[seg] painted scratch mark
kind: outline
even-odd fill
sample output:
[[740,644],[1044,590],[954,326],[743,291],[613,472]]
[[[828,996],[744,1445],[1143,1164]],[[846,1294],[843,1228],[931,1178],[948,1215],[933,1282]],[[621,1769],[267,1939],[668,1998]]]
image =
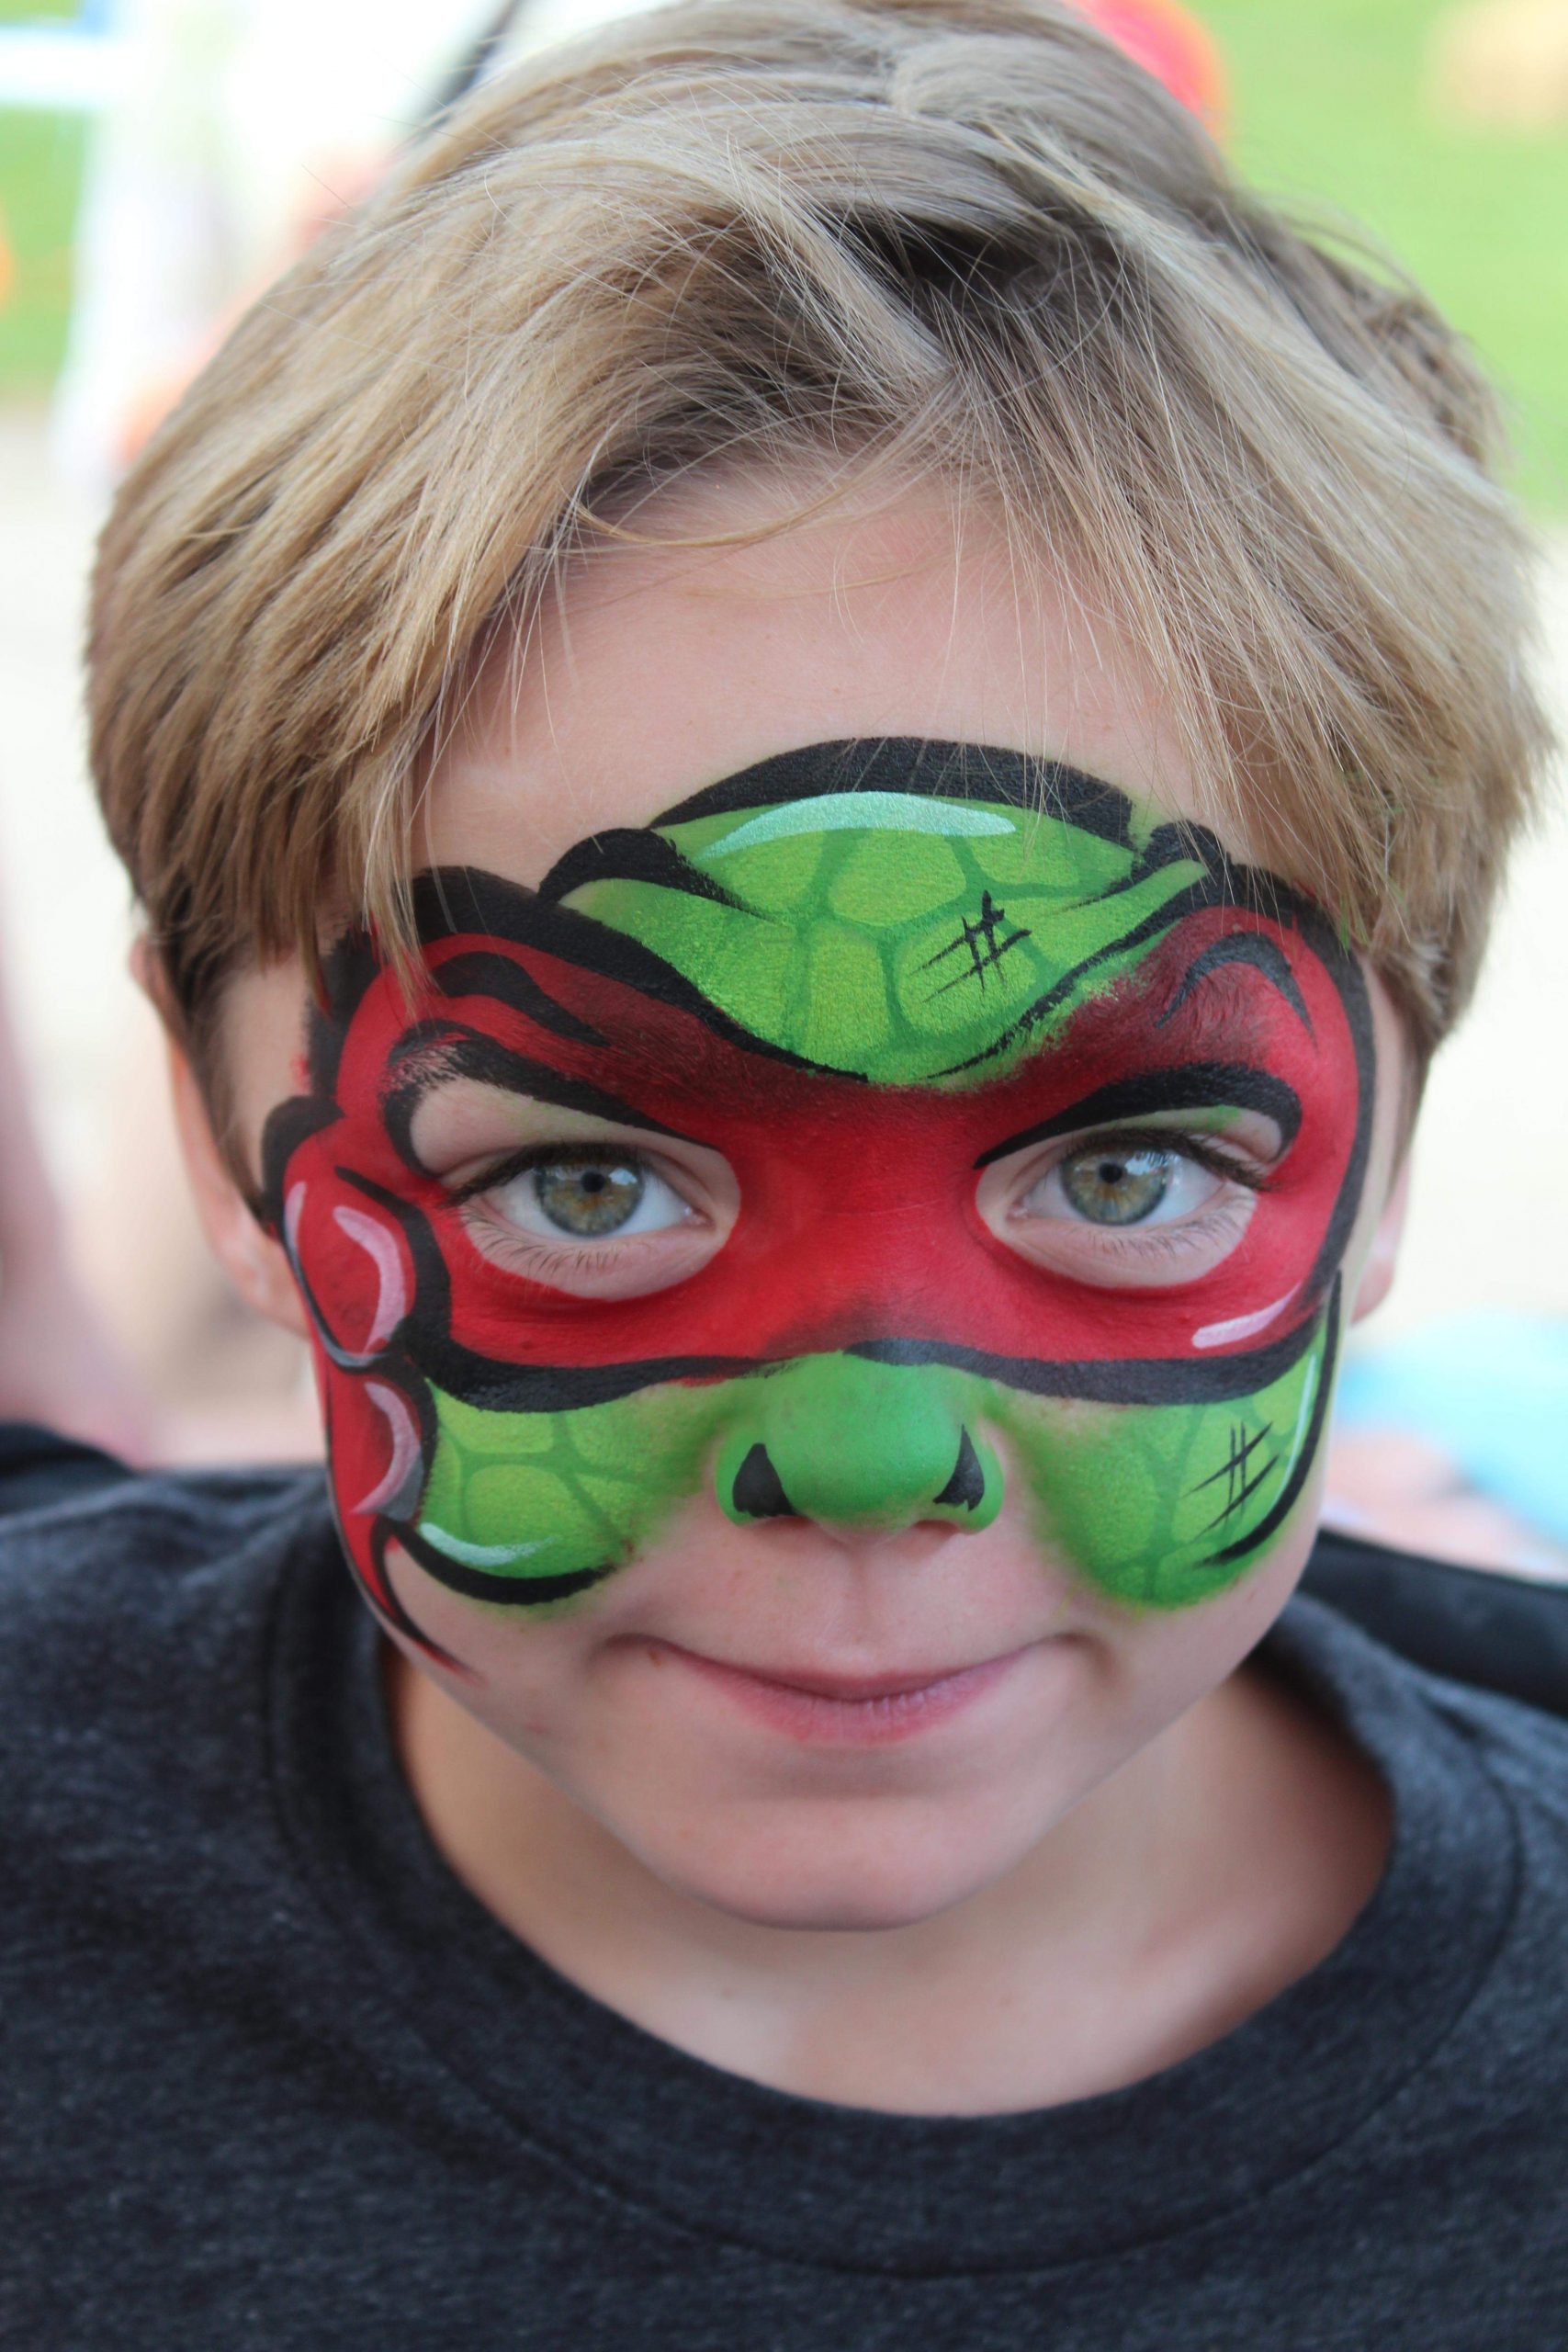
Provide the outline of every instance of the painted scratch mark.
[[966,952],[970,962],[952,978],[943,981],[932,993],[935,997],[964,982],[976,979],[984,991],[987,971],[997,967],[1007,953],[1032,935],[1028,928],[1020,926],[1002,935],[1008,919],[1005,909],[997,905],[987,889],[982,891],[978,918],[973,922],[964,919],[959,935],[925,960],[919,969],[930,969],[943,963],[949,956]]
[[1189,1491],[1200,1494],[1224,1478],[1226,1482],[1226,1498],[1220,1511],[1202,1532],[1208,1533],[1235,1515],[1276,1467],[1280,1458],[1277,1451],[1255,1472],[1251,1467],[1255,1455],[1272,1432],[1272,1423],[1266,1422],[1248,1435],[1244,1423],[1232,1423],[1229,1434],[1229,1449],[1227,1460]]

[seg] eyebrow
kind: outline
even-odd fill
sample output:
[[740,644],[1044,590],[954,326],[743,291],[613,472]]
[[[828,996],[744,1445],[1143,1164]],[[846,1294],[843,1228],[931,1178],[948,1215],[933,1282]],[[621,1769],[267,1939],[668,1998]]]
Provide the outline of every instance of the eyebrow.
[[411,1027],[393,1051],[393,1067],[424,1057],[389,1088],[380,1102],[383,1120],[399,1155],[412,1171],[429,1174],[413,1144],[411,1126],[421,1105],[431,1093],[456,1080],[469,1079],[515,1095],[694,1144],[700,1141],[602,1088],[514,1052],[481,1033],[454,1028],[448,1022],[426,1021]]
[[973,1164],[977,1170],[1033,1143],[1075,1130],[1155,1113],[1219,1106],[1256,1110],[1271,1118],[1280,1130],[1283,1148],[1290,1147],[1300,1128],[1303,1106],[1295,1091],[1275,1074],[1241,1063],[1199,1062],[1117,1080],[1095,1090],[1050,1117],[1008,1137],[981,1154]]
[[1201,950],[1188,967],[1175,992],[1154,1026],[1166,1026],[1201,981],[1223,967],[1240,964],[1251,967],[1273,988],[1297,1015],[1311,1036],[1314,1034],[1310,1014],[1288,960],[1277,944],[1261,932],[1247,931],[1229,934]]

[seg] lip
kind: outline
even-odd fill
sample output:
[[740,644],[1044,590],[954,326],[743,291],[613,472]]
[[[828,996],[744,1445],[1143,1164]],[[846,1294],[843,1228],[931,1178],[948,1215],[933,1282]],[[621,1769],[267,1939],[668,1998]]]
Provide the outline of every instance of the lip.
[[1024,1655],[1021,1648],[969,1666],[866,1676],[841,1675],[807,1668],[760,1668],[737,1666],[665,1642],[660,1648],[757,1720],[794,1738],[812,1744],[859,1747],[889,1745],[912,1739],[953,1720],[996,1687]]

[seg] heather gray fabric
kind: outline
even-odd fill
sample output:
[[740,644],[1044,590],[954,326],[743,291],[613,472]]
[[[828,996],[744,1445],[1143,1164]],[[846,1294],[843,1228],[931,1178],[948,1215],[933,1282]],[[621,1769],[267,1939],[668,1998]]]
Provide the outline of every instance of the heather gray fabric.
[[547,1970],[474,1904],[432,1852],[389,1754],[369,1623],[337,1558],[319,1476],[103,1480],[101,1484],[0,1526],[4,2126],[0,2162],[0,2345],[25,2352],[1369,2352],[1371,2346],[1536,2352],[1568,2340],[1563,2119],[1568,2088],[1568,1726],[1429,1679],[1312,1603],[1296,1603],[1267,1647],[1273,1665],[1341,1712],[1392,1781],[1398,1833],[1384,1884],[1330,1961],[1218,2046],[1147,2084],[1058,2110],[970,2122],[886,2117],[784,2098],[690,2061],[605,2011]]

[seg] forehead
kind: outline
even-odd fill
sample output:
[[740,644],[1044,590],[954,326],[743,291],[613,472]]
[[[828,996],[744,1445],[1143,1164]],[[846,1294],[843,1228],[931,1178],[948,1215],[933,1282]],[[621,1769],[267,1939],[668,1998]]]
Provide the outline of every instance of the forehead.
[[[890,737],[1003,745],[1079,767],[1176,816],[1202,813],[1156,686],[1133,650],[1094,616],[1071,571],[1040,560],[1022,565],[999,523],[927,490],[874,506],[864,498],[781,530],[777,519],[810,500],[811,482],[724,485],[639,511],[638,532],[677,543],[650,547],[611,543],[583,558],[524,646],[498,645],[467,695],[461,723],[433,771],[421,862],[477,866],[533,886],[574,842],[606,827],[646,824],[699,787],[798,744]],[[728,535],[761,533],[747,544],[712,544]]]
[[[476,867],[532,889],[581,842],[615,827],[644,826],[705,786],[793,748],[847,738],[988,744],[1052,759],[1107,781],[1148,812],[1208,817],[1147,663],[1098,616],[1070,566],[1020,558],[1003,526],[980,508],[958,508],[935,487],[881,501],[843,499],[807,522],[789,520],[820,498],[821,484],[807,479],[716,482],[638,510],[637,531],[663,546],[607,542],[570,575],[523,643],[500,642],[466,691],[428,782],[412,853],[417,867]],[[224,1000],[223,1054],[231,1074],[237,1149],[253,1164],[266,1113],[296,1087],[308,990],[298,958],[236,978]],[[1224,847],[1245,860],[1249,843],[1227,831]]]

